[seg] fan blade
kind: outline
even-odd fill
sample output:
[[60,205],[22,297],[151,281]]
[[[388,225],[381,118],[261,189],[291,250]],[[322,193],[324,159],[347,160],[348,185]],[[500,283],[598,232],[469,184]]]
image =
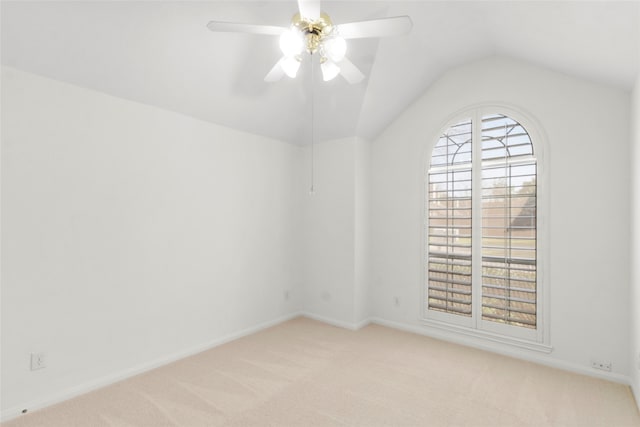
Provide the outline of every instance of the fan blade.
[[365,77],[365,75],[349,60],[346,57],[338,64],[340,68],[340,73],[345,79],[348,83],[352,84],[356,84],[361,82]]
[[299,11],[302,18],[306,18],[310,20],[314,21],[320,18],[321,9],[320,4],[321,4],[320,0],[298,0]]
[[284,76],[285,74],[281,64],[282,59],[277,62],[265,77],[264,80],[266,82],[275,82],[281,80]]
[[210,21],[207,25],[208,29],[215,32],[240,32],[256,34],[273,35],[279,35],[288,28],[284,27],[264,25],[250,24],[216,21]]
[[413,25],[410,16],[399,16],[395,17],[341,24],[337,26],[338,33],[345,39],[379,37],[400,35],[408,33],[411,29]]

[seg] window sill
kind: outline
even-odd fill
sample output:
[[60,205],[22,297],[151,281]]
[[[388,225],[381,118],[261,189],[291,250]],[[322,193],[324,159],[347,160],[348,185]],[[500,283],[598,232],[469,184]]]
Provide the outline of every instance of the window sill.
[[488,341],[537,352],[549,354],[553,351],[553,347],[549,345],[537,342],[515,338],[489,332],[451,324],[435,320],[422,318],[420,320],[423,325],[439,330],[453,333],[459,336],[469,337],[481,339]]

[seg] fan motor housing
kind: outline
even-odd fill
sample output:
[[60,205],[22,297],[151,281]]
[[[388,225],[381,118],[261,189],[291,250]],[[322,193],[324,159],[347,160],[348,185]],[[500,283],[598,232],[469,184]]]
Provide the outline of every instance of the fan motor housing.
[[298,29],[305,37],[305,43],[307,52],[311,54],[315,53],[318,49],[323,39],[331,33],[333,29],[333,25],[329,16],[325,13],[321,12],[320,17],[316,20],[312,21],[306,18],[304,18],[298,13],[295,14],[292,19],[292,26]]

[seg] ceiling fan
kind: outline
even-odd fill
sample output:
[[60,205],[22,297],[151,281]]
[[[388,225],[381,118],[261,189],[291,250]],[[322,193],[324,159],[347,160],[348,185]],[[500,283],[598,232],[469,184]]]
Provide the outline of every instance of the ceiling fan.
[[264,81],[271,82],[278,81],[285,75],[295,79],[305,51],[311,55],[319,53],[323,80],[328,82],[340,74],[351,84],[359,83],[366,76],[345,56],[347,47],[346,39],[392,36],[408,33],[413,25],[409,16],[400,16],[334,25],[328,15],[321,11],[321,0],[298,0],[299,12],[293,16],[289,27],[216,21],[210,21],[206,26],[213,32],[240,32],[276,36],[280,37],[279,43],[283,56],[265,77]]

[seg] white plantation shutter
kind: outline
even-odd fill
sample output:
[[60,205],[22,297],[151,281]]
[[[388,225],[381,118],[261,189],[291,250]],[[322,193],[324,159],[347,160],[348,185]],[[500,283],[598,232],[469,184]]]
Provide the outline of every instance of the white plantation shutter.
[[[538,324],[537,289],[537,166],[529,133],[516,121],[503,115],[495,114],[482,117],[477,127],[469,118],[449,128],[439,139],[432,152],[427,178],[427,262],[426,267],[427,313],[446,313],[447,318],[469,318],[464,325],[480,328],[488,328],[487,324],[504,324],[511,328],[536,330]],[[480,135],[472,134],[475,127]]]
[[536,329],[536,282],[536,197],[536,161],[533,155],[533,147],[528,134],[518,122],[501,115],[491,115],[482,118],[482,319],[490,321]]
[[433,151],[428,180],[428,209],[429,213],[428,244],[428,309],[468,316],[472,316],[472,247],[471,243],[472,231],[471,225],[472,215],[472,137],[471,120],[466,120],[452,127],[440,138]]

